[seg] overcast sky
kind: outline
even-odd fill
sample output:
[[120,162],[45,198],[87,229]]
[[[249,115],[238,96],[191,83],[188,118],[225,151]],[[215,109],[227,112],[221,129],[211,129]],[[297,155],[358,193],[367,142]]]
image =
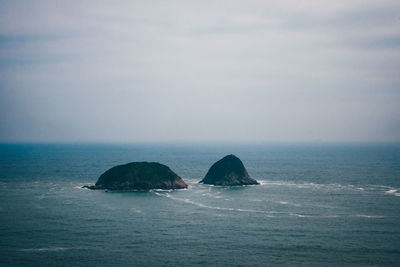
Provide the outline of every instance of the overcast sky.
[[162,142],[220,141],[237,142],[289,141],[400,141],[400,1],[371,0],[311,1],[55,1],[0,1],[0,142],[54,142],[58,141],[121,142],[157,141]]

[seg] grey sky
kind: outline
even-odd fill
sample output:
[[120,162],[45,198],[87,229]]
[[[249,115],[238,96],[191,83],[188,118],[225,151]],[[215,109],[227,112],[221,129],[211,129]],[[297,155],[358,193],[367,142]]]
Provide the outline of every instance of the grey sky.
[[0,142],[27,141],[106,141],[129,142],[152,141],[254,141],[400,141],[400,1],[390,1],[182,1],[0,1]]

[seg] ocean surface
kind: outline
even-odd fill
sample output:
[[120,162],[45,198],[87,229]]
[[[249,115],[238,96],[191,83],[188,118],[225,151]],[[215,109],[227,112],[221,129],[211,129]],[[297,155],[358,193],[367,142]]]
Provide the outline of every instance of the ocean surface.
[[[400,144],[322,144],[266,144],[238,145],[198,144],[194,145],[140,144],[118,145],[92,144],[0,144],[0,266],[9,266],[224,266],[308,265],[325,266],[400,266]],[[93,184],[102,173],[113,166],[133,161],[153,161],[166,164],[189,184],[188,190],[165,191],[160,190],[120,192],[94,191],[80,188],[86,184]],[[232,187],[217,187],[199,184],[211,165],[227,154],[234,154],[242,160],[250,175],[262,184],[254,186]]]

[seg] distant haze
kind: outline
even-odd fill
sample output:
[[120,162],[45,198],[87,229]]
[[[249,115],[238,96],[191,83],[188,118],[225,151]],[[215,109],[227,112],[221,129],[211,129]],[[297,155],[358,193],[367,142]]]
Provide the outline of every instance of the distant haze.
[[301,141],[400,141],[400,1],[343,0],[339,1],[136,1],[11,1],[0,1],[0,142],[76,142],[153,142],[227,141],[232,142]]

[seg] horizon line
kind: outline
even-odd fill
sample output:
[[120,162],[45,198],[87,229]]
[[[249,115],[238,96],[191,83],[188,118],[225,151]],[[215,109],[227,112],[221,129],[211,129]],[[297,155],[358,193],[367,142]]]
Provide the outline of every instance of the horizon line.
[[385,141],[381,140],[375,141],[321,141],[314,141],[0,141],[0,145],[258,145],[301,144],[400,144],[400,141]]

